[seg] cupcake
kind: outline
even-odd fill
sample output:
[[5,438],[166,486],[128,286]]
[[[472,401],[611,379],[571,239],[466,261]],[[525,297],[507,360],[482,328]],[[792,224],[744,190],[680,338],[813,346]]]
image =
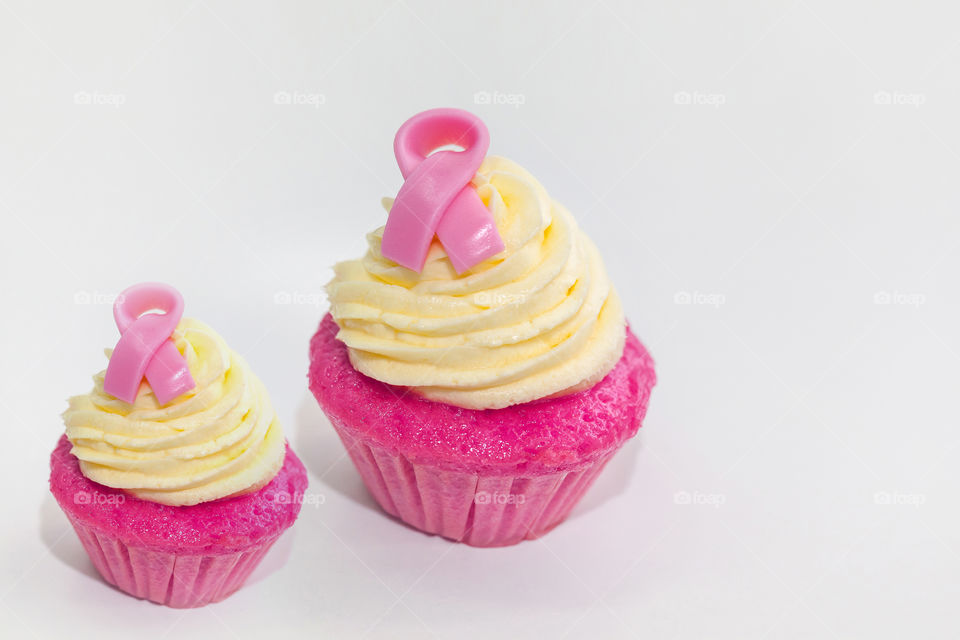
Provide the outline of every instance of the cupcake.
[[[438,109],[419,114],[400,127],[394,147],[405,181],[395,200],[384,200],[388,222],[367,236],[368,249],[362,258],[338,263],[327,289],[330,309],[310,343],[309,386],[345,446],[371,494],[387,513],[422,531],[476,546],[501,546],[539,537],[564,520],[612,456],[641,426],[655,378],[652,358],[626,324],[620,301],[597,250],[572,217],[529,172],[510,160],[487,155],[487,130],[475,116],[456,109]],[[454,143],[464,151],[434,150]]]
[[114,311],[122,335],[115,349],[107,350],[108,368],[95,375],[92,392],[70,398],[63,419],[66,429],[51,456],[50,488],[102,578],[125,593],[172,607],[196,607],[224,599],[239,588],[282,533],[295,522],[307,484],[306,470],[286,442],[266,389],[247,364],[214,330],[197,320],[181,318],[182,298],[167,285],[143,284],[132,287],[119,296]]

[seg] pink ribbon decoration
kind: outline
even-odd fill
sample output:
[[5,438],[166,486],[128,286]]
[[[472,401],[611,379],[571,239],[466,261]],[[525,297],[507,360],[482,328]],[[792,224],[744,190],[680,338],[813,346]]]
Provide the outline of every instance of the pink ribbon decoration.
[[104,392],[128,403],[135,401],[141,381],[145,376],[159,402],[164,404],[195,387],[195,383],[189,371],[187,363],[170,338],[182,316],[184,304],[181,294],[171,286],[160,283],[141,283],[127,288],[114,303],[114,317],[121,336],[112,353],[104,379]]
[[[458,274],[504,250],[504,244],[496,228],[492,215],[470,184],[489,147],[489,134],[483,122],[473,114],[459,109],[442,108],[422,112],[407,120],[397,132],[394,143],[395,156],[405,181],[398,193],[389,214],[381,245],[382,255],[405,267],[418,272],[422,271],[434,234],[439,239]],[[441,150],[431,154],[435,149],[447,145],[462,146],[463,151]]]

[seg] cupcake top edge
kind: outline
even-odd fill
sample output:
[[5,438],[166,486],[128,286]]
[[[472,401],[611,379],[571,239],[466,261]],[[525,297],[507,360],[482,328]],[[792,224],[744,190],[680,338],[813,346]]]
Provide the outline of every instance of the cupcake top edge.
[[[489,232],[480,240],[482,259],[463,269],[463,239],[444,234],[443,217],[460,213],[444,212],[419,268],[416,257],[403,266],[388,239],[397,237],[396,217],[398,205],[414,177],[398,155],[406,180],[396,200],[385,199],[388,223],[368,235],[368,250],[362,258],[338,263],[327,289],[331,313],[339,329],[337,337],[347,346],[351,364],[360,372],[388,384],[408,387],[428,399],[471,409],[496,409],[583,390],[601,380],[618,362],[624,349],[625,321],[621,302],[606,272],[598,250],[563,206],[551,199],[542,185],[519,164],[498,156],[485,156],[463,189],[473,194],[491,218],[501,250],[490,252]],[[456,156],[464,152],[440,151],[426,156],[428,160],[444,153]],[[428,182],[429,174],[416,179]]]
[[[285,438],[266,389],[242,357],[228,346],[222,337],[202,322],[189,318],[177,318],[171,334],[162,340],[162,346],[170,345],[166,363],[155,364],[162,355],[161,347],[151,345],[140,367],[122,371],[123,375],[136,376],[131,402],[117,397],[128,380],[120,382],[115,364],[133,356],[125,352],[127,331],[115,309],[122,336],[115,349],[107,349],[108,367],[94,376],[94,388],[88,393],[70,398],[68,408],[62,415],[67,435],[84,476],[95,482],[125,491],[140,499],[173,506],[192,505],[256,491],[270,482],[282,467],[285,453]],[[175,375],[176,359],[181,358],[185,371],[181,371],[177,397],[163,399],[152,384],[165,372]],[[133,319],[155,322],[165,314],[149,313]]]

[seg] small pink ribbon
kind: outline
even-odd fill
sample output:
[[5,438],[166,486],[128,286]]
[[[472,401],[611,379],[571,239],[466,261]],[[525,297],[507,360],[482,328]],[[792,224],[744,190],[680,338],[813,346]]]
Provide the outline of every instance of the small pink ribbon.
[[114,305],[114,317],[121,336],[112,353],[104,379],[104,392],[128,403],[134,403],[141,381],[145,376],[159,402],[164,404],[195,387],[186,361],[170,338],[182,316],[184,304],[181,294],[171,286],[160,283],[141,283],[128,288],[118,298]]
[[[389,214],[381,245],[381,255],[419,273],[422,269],[434,234],[439,239],[458,274],[504,250],[504,244],[496,228],[492,215],[470,184],[489,148],[489,134],[483,122],[471,113],[458,109],[442,108],[422,112],[407,120],[397,132],[394,143],[395,156],[405,181],[397,195]],[[435,149],[447,145],[462,146],[463,151],[442,150],[431,154]]]

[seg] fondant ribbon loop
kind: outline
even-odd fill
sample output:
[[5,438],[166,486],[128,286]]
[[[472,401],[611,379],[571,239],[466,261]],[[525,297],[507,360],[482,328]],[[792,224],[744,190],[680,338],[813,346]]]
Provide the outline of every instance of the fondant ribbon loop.
[[[457,273],[461,273],[502,251],[504,244],[496,228],[492,215],[470,184],[489,148],[489,134],[483,122],[471,113],[457,109],[445,108],[425,111],[412,117],[401,126],[396,135],[394,145],[395,156],[405,181],[398,193],[389,214],[381,244],[381,254],[403,266],[418,272],[422,270],[433,236],[437,236]],[[463,151],[441,150],[431,154],[434,150],[447,145],[461,146]]]
[[[134,403],[141,381],[145,376],[159,402],[163,405],[196,386],[186,362],[170,338],[180,321],[184,305],[183,298],[175,288],[160,283],[142,283],[129,288],[120,295],[114,305],[114,317],[121,336],[112,353],[104,379],[104,392],[128,403]],[[163,313],[150,313],[157,310]]]

